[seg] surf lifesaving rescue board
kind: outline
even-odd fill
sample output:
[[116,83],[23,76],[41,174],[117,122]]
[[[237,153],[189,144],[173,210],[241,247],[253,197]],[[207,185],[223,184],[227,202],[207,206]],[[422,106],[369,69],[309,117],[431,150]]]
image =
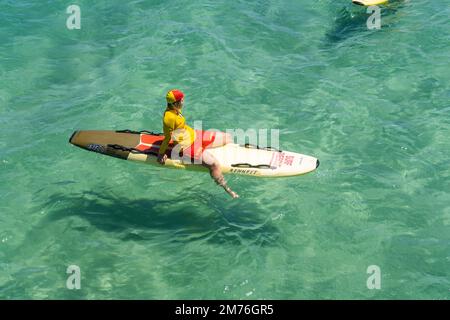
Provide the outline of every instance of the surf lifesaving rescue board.
[[[164,166],[160,165],[157,161],[158,150],[164,138],[162,134],[145,131],[118,130],[120,131],[75,131],[70,138],[70,143],[86,150],[122,159],[140,162],[161,167],[206,171],[205,167],[200,164],[193,164],[176,159],[170,159],[170,152],[173,146],[172,141],[167,151],[168,158]],[[319,165],[319,160],[311,156],[272,149],[261,149],[257,147],[248,145],[242,146],[230,143],[224,146],[208,149],[220,162],[222,172],[255,176],[260,177],[282,177],[299,175],[314,171]]]
[[370,6],[384,4],[388,2],[388,0],[352,0],[353,3],[358,5],[365,6]]
[[389,0],[352,0],[353,3],[362,6],[366,6],[366,7],[379,5],[380,4],[384,4],[389,2]]

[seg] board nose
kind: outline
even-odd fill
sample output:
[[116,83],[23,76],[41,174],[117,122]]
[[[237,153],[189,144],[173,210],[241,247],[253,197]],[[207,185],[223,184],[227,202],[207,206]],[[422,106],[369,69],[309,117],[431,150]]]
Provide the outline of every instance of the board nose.
[[78,132],[79,131],[74,131],[71,136],[69,140],[69,143],[73,144],[72,140],[74,137]]

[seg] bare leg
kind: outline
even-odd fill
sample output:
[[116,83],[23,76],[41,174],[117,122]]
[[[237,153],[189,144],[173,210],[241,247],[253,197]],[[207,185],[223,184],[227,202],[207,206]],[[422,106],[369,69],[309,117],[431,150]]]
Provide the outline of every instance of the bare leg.
[[205,150],[202,155],[202,164],[207,167],[208,167],[211,176],[216,183],[220,186],[222,186],[227,193],[234,198],[239,198],[238,194],[231,190],[228,186],[226,182],[220,169],[220,166],[217,160],[212,154],[207,151],[209,150]]

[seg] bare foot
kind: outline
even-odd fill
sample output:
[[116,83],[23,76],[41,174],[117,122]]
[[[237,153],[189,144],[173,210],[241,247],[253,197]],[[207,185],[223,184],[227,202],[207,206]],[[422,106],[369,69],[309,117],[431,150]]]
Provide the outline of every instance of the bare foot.
[[229,191],[227,191],[233,199],[239,198],[239,195],[235,192],[231,190]]

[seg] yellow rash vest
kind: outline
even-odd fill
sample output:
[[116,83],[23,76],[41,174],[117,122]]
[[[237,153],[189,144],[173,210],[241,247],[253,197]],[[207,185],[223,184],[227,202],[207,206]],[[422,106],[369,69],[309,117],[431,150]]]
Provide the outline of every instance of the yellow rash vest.
[[[163,131],[165,137],[160,147],[159,152],[160,155],[163,155],[166,151],[171,138],[173,138],[174,142],[180,144],[185,148],[189,147],[195,140],[195,132],[190,126],[186,125],[184,116],[180,113],[178,113],[174,110],[167,108],[164,113],[163,120]],[[176,131],[174,135],[174,131]]]

